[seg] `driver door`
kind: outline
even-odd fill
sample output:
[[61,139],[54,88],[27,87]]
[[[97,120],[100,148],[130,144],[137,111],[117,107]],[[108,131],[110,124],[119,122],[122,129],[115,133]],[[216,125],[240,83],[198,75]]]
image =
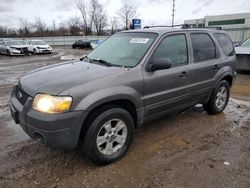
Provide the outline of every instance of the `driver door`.
[[144,93],[145,119],[149,118],[183,108],[191,102],[190,95],[189,84],[190,86],[190,77],[189,72],[190,72],[188,44],[187,39],[187,35],[184,33],[178,33],[165,36],[160,42],[151,56],[150,60],[147,63],[146,67],[152,62],[157,62],[157,59],[169,59],[172,65],[170,69],[158,70],[152,72],[148,71],[143,71],[144,83]]

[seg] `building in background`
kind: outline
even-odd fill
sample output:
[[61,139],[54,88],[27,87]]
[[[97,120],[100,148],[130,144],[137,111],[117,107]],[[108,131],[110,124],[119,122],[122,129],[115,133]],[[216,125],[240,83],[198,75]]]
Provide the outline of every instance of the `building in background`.
[[241,13],[237,14],[220,15],[214,16],[205,16],[205,18],[186,20],[185,19],[184,24],[189,24],[195,27],[220,27],[227,32],[234,42],[239,42],[245,39],[246,38],[250,37],[250,13]]

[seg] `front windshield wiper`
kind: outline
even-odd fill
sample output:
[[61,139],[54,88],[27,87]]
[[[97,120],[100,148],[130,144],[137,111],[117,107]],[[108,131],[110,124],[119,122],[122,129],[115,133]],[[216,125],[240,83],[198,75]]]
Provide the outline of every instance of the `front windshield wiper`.
[[83,56],[83,57],[79,59],[82,61],[85,59],[87,59],[89,63],[92,63],[96,62],[106,65],[104,66],[112,67],[110,66],[114,66],[121,67],[119,65],[113,64],[105,60],[101,59],[92,59],[87,56]]
[[91,59],[92,61],[97,62],[98,62],[105,65],[109,67],[112,66],[117,66],[119,65],[115,65],[111,63],[106,61],[107,60],[99,59]]
[[93,61],[93,60],[87,56],[86,55],[82,57],[81,56],[80,61],[84,61],[82,60],[87,59],[91,64]]

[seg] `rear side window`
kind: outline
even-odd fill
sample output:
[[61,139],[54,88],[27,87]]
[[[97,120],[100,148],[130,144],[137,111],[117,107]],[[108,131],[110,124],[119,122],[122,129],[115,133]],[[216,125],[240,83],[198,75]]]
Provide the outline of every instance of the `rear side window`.
[[215,45],[213,41],[209,35],[205,33],[194,33],[192,34],[191,35],[191,39],[193,48],[194,62],[197,62],[211,59],[216,58],[216,50]]
[[223,33],[215,33],[214,36],[220,45],[224,52],[226,56],[233,56],[235,54],[234,49],[234,47],[232,42],[228,35],[227,35]]

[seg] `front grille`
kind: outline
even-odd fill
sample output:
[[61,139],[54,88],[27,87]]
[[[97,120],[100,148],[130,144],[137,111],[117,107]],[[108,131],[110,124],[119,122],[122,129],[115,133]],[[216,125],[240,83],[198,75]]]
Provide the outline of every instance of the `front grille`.
[[23,106],[29,97],[29,95],[24,92],[17,86],[16,87],[16,96],[19,101]]

